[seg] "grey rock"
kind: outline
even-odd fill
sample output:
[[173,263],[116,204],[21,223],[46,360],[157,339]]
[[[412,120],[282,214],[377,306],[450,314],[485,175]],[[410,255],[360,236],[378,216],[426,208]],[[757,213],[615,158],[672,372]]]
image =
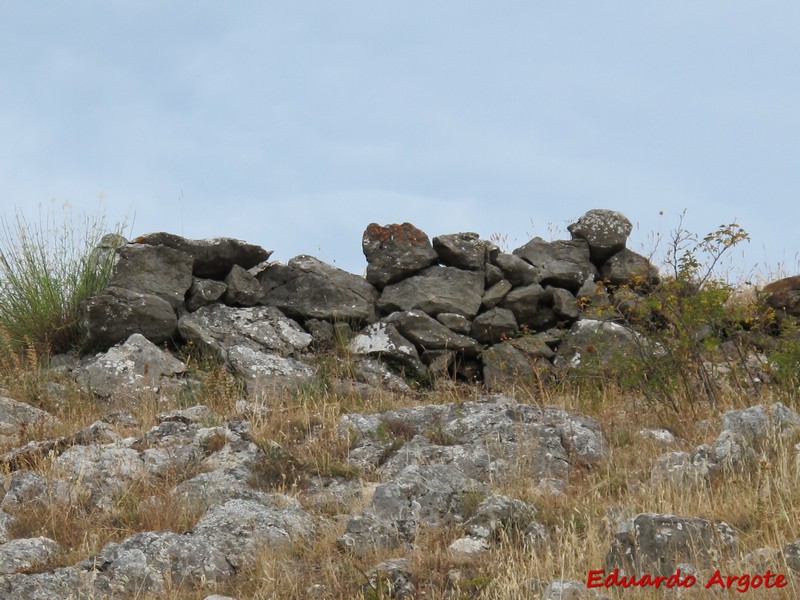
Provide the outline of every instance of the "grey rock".
[[525,354],[530,359],[552,359],[556,354],[545,341],[544,342],[539,333],[532,335],[528,335],[508,340],[508,343]]
[[601,267],[599,277],[603,280],[607,280],[612,286],[621,286],[626,285],[645,288],[660,283],[658,268],[651,264],[647,258],[626,248],[611,256]]
[[162,245],[184,252],[192,258],[192,273],[197,277],[221,280],[229,273],[232,267],[236,265],[245,269],[249,269],[267,260],[272,253],[259,246],[251,244],[232,238],[218,238],[198,240],[191,240],[169,233],[160,232],[148,234],[137,238],[133,242],[157,246]]
[[447,327],[453,332],[464,335],[469,335],[471,323],[467,318],[462,315],[453,313],[439,313],[436,317],[437,321],[438,321]]
[[472,324],[470,332],[471,337],[484,344],[492,344],[501,342],[516,335],[518,331],[518,325],[513,312],[507,309],[496,307],[476,317]]
[[142,394],[156,395],[171,387],[174,392],[180,386],[174,378],[184,373],[185,369],[184,363],[156,346],[140,334],[133,334],[124,343],[114,346],[107,351],[87,360],[75,373],[76,380],[83,389],[102,397],[136,397]]
[[585,319],[574,323],[558,348],[555,364],[561,368],[576,368],[580,366],[595,366],[605,368],[624,368],[630,360],[647,356],[657,356],[664,351],[633,330],[615,322]]
[[589,247],[585,240],[557,241],[549,242],[537,237],[518,249],[514,250],[514,255],[520,257],[540,270],[541,274],[537,281],[543,285],[547,284],[567,289],[574,293],[588,280],[593,280],[597,274],[597,270],[590,260]]
[[534,524],[537,511],[533,505],[517,499],[497,494],[492,494],[483,500],[478,506],[474,514],[464,524],[466,533],[475,538],[486,540],[493,540],[503,531],[520,534]]
[[[603,460],[607,453],[606,445],[598,425],[594,420],[555,409],[543,409],[516,403],[506,396],[485,397],[482,402],[423,406],[368,415],[352,413],[341,418],[339,429],[351,436],[350,464],[363,469],[377,468],[382,462],[381,471],[393,476],[409,465],[453,464],[470,476],[480,480],[502,477],[519,463],[520,455],[524,454],[524,469],[534,481],[567,477],[570,462],[592,466]],[[413,438],[387,460],[386,452],[394,442],[390,434],[393,429],[401,430],[405,439]]]
[[622,214],[618,212],[604,209],[595,209],[589,211],[567,228],[574,239],[586,240],[590,249],[592,261],[598,265],[606,261],[609,257],[625,248],[626,241],[632,230],[632,223]]
[[193,280],[192,285],[187,293],[186,306],[189,311],[193,312],[203,306],[206,306],[220,300],[227,290],[227,286],[220,281],[199,278],[195,277]]
[[483,382],[487,389],[495,391],[512,391],[516,389],[534,386],[536,382],[536,372],[527,357],[508,342],[502,342],[487,349],[480,355],[483,363]]
[[82,328],[86,333],[84,345],[91,349],[106,349],[129,338],[132,334],[139,333],[157,345],[174,338],[178,321],[175,311],[170,303],[156,295],[140,293],[117,287],[107,287],[102,293],[88,299],[82,304],[80,320]]
[[585,581],[565,580],[558,579],[550,582],[542,593],[541,600],[608,600],[609,596],[603,594],[597,590],[587,588]]
[[506,280],[500,280],[489,288],[484,294],[482,301],[482,308],[485,310],[489,310],[499,304],[513,288],[512,284]]
[[421,362],[417,349],[411,342],[401,335],[392,323],[379,322],[370,325],[355,336],[348,346],[349,350],[357,355],[378,357],[388,359],[410,369],[415,374],[423,374],[427,372],[425,365]]
[[574,320],[579,318],[581,314],[580,308],[579,308],[575,297],[568,290],[561,288],[550,288],[546,291],[550,293],[553,311],[557,317],[569,320]]
[[672,575],[681,563],[687,563],[696,567],[703,567],[713,563],[718,564],[734,550],[736,539],[733,530],[724,522],[714,523],[698,517],[686,517],[667,514],[641,513],[622,526],[615,535],[605,561],[608,572],[618,567],[629,573],[649,573],[653,575]]
[[273,548],[284,548],[294,543],[310,539],[315,527],[313,518],[302,509],[297,501],[283,495],[273,495],[271,505],[249,500],[230,500],[224,504],[212,506],[206,514],[195,526],[192,531],[193,536],[221,550],[230,564],[237,570],[251,566],[255,563],[258,550]]
[[153,246],[138,244],[129,244],[119,248],[117,252],[119,257],[109,282],[109,286],[121,288],[140,293],[157,296],[168,302],[176,310],[183,305],[186,293],[192,285],[192,258],[183,252],[164,246]]
[[310,345],[312,337],[295,322],[287,318],[277,308],[267,307],[234,308],[220,305],[212,305],[200,309],[193,313],[185,315],[179,321],[178,328],[184,339],[193,343],[200,349],[225,360],[236,347],[246,347],[258,352],[270,352],[285,356],[302,351]]
[[51,479],[34,471],[16,471],[6,476],[3,484],[4,496],[0,505],[3,511],[22,514],[26,511],[36,507],[42,507],[54,504],[60,504],[66,507],[76,498],[77,494],[73,487],[63,481]]
[[0,576],[0,592],[4,600],[111,600],[113,595],[108,577],[94,570],[87,570],[76,567],[66,567],[43,573],[25,574],[17,574]]
[[532,284],[538,284],[541,280],[541,270],[533,266],[521,258],[512,254],[500,253],[495,259],[494,264],[500,268],[504,279],[505,279],[515,286],[528,286]]
[[480,308],[483,294],[484,276],[481,272],[463,270],[452,267],[432,266],[411,277],[385,287],[377,305],[383,312],[404,311],[419,309],[434,317],[440,313],[457,313],[469,318],[474,317]]
[[0,439],[4,436],[12,436],[18,434],[21,429],[39,428],[56,424],[58,420],[47,412],[27,404],[0,395]]
[[796,574],[800,574],[800,540],[798,540],[785,545],[782,549],[782,556],[787,566]]
[[41,566],[56,557],[61,551],[60,547],[54,540],[44,537],[21,539],[13,540],[0,545],[0,575],[8,574]]
[[373,554],[377,549],[392,549],[401,546],[404,542],[397,530],[392,524],[371,513],[367,512],[351,516],[346,525],[345,531],[337,540],[337,545],[340,549],[354,554],[359,557],[365,557]]
[[256,305],[264,299],[264,293],[262,289],[261,284],[255,276],[245,269],[235,264],[224,280],[226,286],[226,290],[222,298],[225,304],[232,306],[243,306],[247,307]]
[[651,481],[655,483],[662,483],[677,487],[686,488],[706,483],[709,479],[710,470],[707,464],[695,464],[692,455],[687,452],[673,451],[658,457],[651,471]]
[[545,295],[544,290],[537,282],[526,286],[517,288],[508,293],[504,299],[500,302],[500,307],[508,309],[514,314],[519,325],[532,327],[539,320],[537,315],[541,312],[542,308],[539,303]]
[[457,334],[420,310],[411,310],[402,312],[396,312],[383,319],[384,322],[395,326],[401,335],[414,343],[420,352],[435,350],[452,350],[460,352],[469,352],[476,353],[480,345],[472,338]]
[[406,558],[384,560],[369,571],[368,576],[368,583],[362,586],[363,591],[379,589],[388,589],[392,598],[403,599],[416,598],[415,587],[412,581],[411,566],[410,560]]
[[787,441],[795,440],[800,431],[800,414],[778,402],[771,405],[762,405],[727,411],[722,418],[722,432],[728,431],[742,436],[746,444],[756,449],[760,449],[777,444],[780,440]]
[[768,305],[778,311],[780,316],[784,314],[799,317],[800,315],[800,275],[789,277],[778,280],[767,285],[763,288],[762,292],[766,297],[766,301]]
[[378,517],[393,522],[411,521],[430,526],[434,526],[452,522],[465,514],[468,507],[468,499],[476,494],[486,494],[486,485],[466,476],[454,465],[419,465],[410,465],[390,481],[377,486],[373,495],[371,509]]
[[14,523],[15,519],[12,515],[4,511],[0,511],[0,544],[4,544],[10,540],[10,536],[9,529]]
[[485,287],[489,288],[495,285],[504,279],[504,274],[502,270],[497,266],[492,263],[487,262],[485,265]]
[[265,295],[264,303],[278,308],[291,317],[305,319],[318,319],[330,321],[343,321],[355,324],[370,323],[376,321],[375,302],[378,296],[377,290],[367,280],[327,264],[313,257],[303,255],[291,259],[287,265],[271,265],[258,274]]
[[80,489],[82,498],[88,506],[93,506],[110,513],[119,494],[131,483],[142,478],[145,472],[145,464],[135,449],[113,444],[108,445],[74,446],[64,451],[55,461],[54,472],[57,477]]
[[472,232],[437,236],[433,238],[433,248],[437,253],[442,264],[466,270],[482,270],[484,266],[486,250],[485,243],[480,239],[479,234]]
[[351,361],[352,375],[355,380],[366,384],[374,388],[384,389],[398,393],[407,393],[411,392],[411,388],[406,384],[404,380],[395,374],[384,364],[374,360],[365,359]]
[[362,249],[368,263],[366,280],[381,289],[389,284],[409,276],[435,263],[438,259],[438,255],[431,245],[428,236],[410,223],[394,224],[383,226],[373,223],[366,228],[362,237]]
[[489,550],[489,544],[483,539],[468,536],[454,540],[448,547],[450,553],[460,558],[465,558],[477,556]]
[[169,589],[181,585],[200,587],[210,582],[220,582],[233,576],[235,571],[223,552],[201,537],[167,532],[139,532],[120,543],[108,543],[93,560],[85,561],[86,568],[102,566],[102,571],[111,579],[114,592],[128,595],[153,594],[163,594]]

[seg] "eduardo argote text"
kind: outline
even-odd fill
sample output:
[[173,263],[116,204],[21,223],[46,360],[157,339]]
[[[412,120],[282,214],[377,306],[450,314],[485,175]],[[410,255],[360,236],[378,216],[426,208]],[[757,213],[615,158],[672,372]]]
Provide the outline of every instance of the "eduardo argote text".
[[644,574],[639,576],[620,573],[620,569],[616,568],[608,573],[602,569],[588,571],[586,583],[587,588],[611,587],[632,588],[662,587],[667,588],[691,588],[697,584],[702,586],[706,589],[729,589],[744,593],[752,589],[763,588],[767,589],[784,587],[788,584],[785,575],[773,572],[768,569],[762,573],[731,575],[724,574],[718,569],[704,582],[699,582],[692,573],[682,574],[680,569],[669,575],[658,575]]

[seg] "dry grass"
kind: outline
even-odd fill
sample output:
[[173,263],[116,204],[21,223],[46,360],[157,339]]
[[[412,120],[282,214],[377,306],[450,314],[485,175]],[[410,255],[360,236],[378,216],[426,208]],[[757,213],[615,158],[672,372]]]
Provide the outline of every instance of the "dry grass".
[[[790,442],[782,442],[748,473],[731,473],[711,484],[677,486],[650,481],[654,459],[668,450],[691,451],[700,444],[712,442],[718,433],[717,415],[730,408],[779,401],[796,408],[798,399],[779,387],[764,388],[758,396],[736,384],[723,389],[716,407],[685,396],[679,399],[688,409],[677,414],[609,381],[578,380],[531,390],[512,390],[518,401],[558,407],[597,418],[609,445],[609,457],[596,469],[574,467],[564,495],[556,496],[534,485],[523,462],[505,479],[488,482],[494,491],[532,502],[538,509],[537,520],[547,527],[547,541],[536,546],[513,537],[497,541],[486,554],[466,559],[453,556],[447,546],[464,533],[459,525],[419,531],[414,549],[383,551],[359,558],[339,551],[336,542],[347,522],[336,515],[357,511],[359,506],[312,508],[327,522],[310,543],[260,554],[254,566],[227,583],[203,590],[170,589],[162,598],[199,600],[212,592],[256,600],[308,598],[311,587],[319,598],[335,600],[389,598],[368,584],[367,572],[384,558],[408,558],[419,598],[449,600],[534,598],[553,579],[585,580],[589,569],[601,569],[618,520],[642,512],[670,513],[725,521],[737,531],[739,554],[724,566],[731,573],[753,572],[742,557],[762,547],[778,548],[800,538],[800,481],[796,453]],[[311,475],[376,482],[376,474],[359,472],[347,464],[351,440],[338,428],[341,416],[350,412],[374,413],[426,403],[464,402],[476,399],[477,388],[441,381],[430,390],[404,396],[386,392],[367,397],[343,391],[330,384],[338,372],[328,369],[329,380],[292,392],[284,390],[249,398],[251,436],[267,456],[255,470],[252,484],[261,489],[284,492],[304,501],[304,483]],[[138,531],[189,531],[199,515],[187,513],[168,492],[174,485],[193,474],[185,472],[161,479],[132,482],[116,496],[112,511],[101,513],[86,507],[78,496],[67,506],[54,500],[17,514],[12,537],[48,536],[66,549],[57,562],[40,568],[72,564],[96,553],[105,543],[121,540]],[[8,395],[52,411],[61,421],[58,425],[26,429],[13,444],[75,432],[116,407],[93,401],[64,379],[65,391],[53,405],[44,390],[53,377],[41,368],[38,356],[0,353],[3,372],[15,374],[2,380]],[[223,420],[233,414],[235,401],[246,397],[242,388],[224,369],[190,355],[186,357],[192,374],[203,382],[191,396],[169,400],[147,396],[128,408],[142,425],[118,432],[135,437],[157,422],[158,412],[200,403],[210,406]],[[638,436],[640,429],[667,427],[679,440],[669,449]],[[766,595],[761,591],[748,591],[746,598],[790,598],[800,596],[800,588],[794,579],[789,587]],[[404,441],[412,434],[404,423],[388,421],[384,424],[390,436]],[[53,474],[53,460],[43,460],[34,469],[45,475]],[[656,590],[635,590],[636,598],[662,597]],[[224,445],[224,440],[211,440],[207,452]],[[714,597],[704,590],[695,589],[692,597]]]

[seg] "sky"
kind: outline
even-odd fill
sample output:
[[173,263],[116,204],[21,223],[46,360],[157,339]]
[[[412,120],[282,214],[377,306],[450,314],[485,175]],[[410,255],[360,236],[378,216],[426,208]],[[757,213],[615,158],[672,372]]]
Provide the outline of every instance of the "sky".
[[34,218],[39,210],[104,215],[108,224],[125,221],[129,237],[163,230],[193,238],[232,236],[274,250],[274,261],[306,253],[357,274],[366,269],[360,238],[367,224],[411,222],[431,236],[473,230],[511,251],[535,236],[568,240],[566,226],[594,207],[621,211],[635,224],[628,247],[660,257],[677,226],[702,235],[735,221],[752,237],[731,254],[731,267],[767,277],[800,273],[800,2],[764,0],[644,1],[360,1],[75,1],[67,3],[0,1],[0,213],[6,220],[20,212]]

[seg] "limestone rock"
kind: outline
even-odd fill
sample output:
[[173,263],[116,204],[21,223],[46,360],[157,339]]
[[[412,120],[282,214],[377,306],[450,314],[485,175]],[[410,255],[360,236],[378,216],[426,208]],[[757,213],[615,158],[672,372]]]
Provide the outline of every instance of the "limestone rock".
[[394,325],[402,336],[414,343],[418,350],[422,352],[433,350],[456,350],[454,351],[476,353],[480,345],[472,338],[457,334],[420,310],[411,310],[402,312],[396,312],[383,319],[383,322]]
[[485,263],[485,245],[477,233],[469,232],[437,236],[433,238],[433,247],[444,265],[467,270],[482,270]]
[[501,269],[502,278],[507,280],[514,286],[528,286],[532,284],[538,284],[542,278],[542,274],[541,270],[533,266],[518,256],[504,253],[500,253],[495,259],[494,264]]
[[156,346],[140,334],[133,334],[124,343],[117,345],[87,361],[76,371],[76,379],[83,389],[102,397],[125,396],[134,397],[143,393],[156,394],[170,388],[177,390],[180,386],[174,378],[184,373],[185,369],[184,363]]
[[348,347],[353,354],[369,356],[383,357],[411,369],[412,373],[419,374],[424,374],[427,370],[421,361],[417,349],[411,342],[401,335],[393,323],[379,322],[370,325],[352,339]]
[[626,241],[632,230],[632,223],[621,213],[614,211],[602,209],[595,209],[589,211],[567,228],[573,238],[586,240],[590,249],[592,261],[597,265],[601,264],[614,254],[625,248]]
[[183,252],[164,246],[152,246],[140,244],[128,244],[117,249],[118,259],[109,282],[109,286],[121,288],[144,294],[149,294],[157,296],[168,302],[176,310],[183,305],[185,295],[192,283],[192,258]]
[[589,247],[585,240],[557,241],[549,242],[537,237],[518,249],[514,250],[514,255],[523,259],[540,270],[541,274],[538,281],[543,285],[547,284],[567,289],[575,294],[586,281],[594,279],[597,274],[597,270],[590,260]]
[[484,278],[482,272],[462,270],[452,267],[432,266],[417,274],[397,283],[386,286],[377,304],[383,312],[404,311],[419,309],[434,317],[440,313],[456,313],[471,319],[476,315],[481,305],[483,292]]
[[247,243],[240,240],[225,237],[200,240],[190,240],[177,235],[163,232],[157,232],[138,237],[133,241],[138,244],[145,244],[154,246],[163,245],[185,253],[192,258],[192,272],[195,277],[221,280],[229,273],[232,267],[236,265],[245,269],[249,269],[267,260],[272,253],[259,246]]
[[60,546],[54,541],[45,537],[13,540],[0,545],[0,575],[8,574],[37,567],[47,563],[61,552]]
[[499,304],[513,288],[512,284],[505,280],[501,280],[489,288],[485,293],[482,300],[482,308],[485,310],[490,310]]
[[517,288],[508,293],[498,306],[510,310],[514,315],[519,325],[533,327],[539,320],[539,313],[543,311],[540,303],[545,295],[544,289],[537,283]]
[[715,524],[703,518],[678,516],[669,514],[641,513],[622,526],[615,535],[605,561],[607,571],[617,568],[625,569],[626,573],[647,573],[667,576],[673,574],[680,563],[687,563],[696,568],[706,567],[713,562],[719,564],[720,558],[731,553],[735,546],[736,538],[732,529],[724,521]]
[[382,226],[372,222],[365,230],[362,239],[362,248],[368,263],[366,277],[367,281],[381,289],[385,286],[417,272],[433,264],[439,259],[426,234],[411,224],[407,223]]
[[658,268],[651,264],[647,258],[628,249],[623,249],[612,256],[601,266],[599,277],[603,280],[607,280],[611,285],[616,286],[630,285],[636,287],[644,287],[656,285],[660,282]]
[[327,264],[313,257],[303,255],[291,259],[287,265],[271,265],[261,272],[258,276],[265,294],[264,303],[279,308],[287,315],[295,318],[353,322],[354,324],[369,323],[376,321],[375,304],[378,294],[374,286],[362,278]]
[[84,345],[88,348],[104,350],[127,339],[133,334],[139,333],[155,344],[160,344],[170,340],[175,336],[178,319],[172,305],[161,297],[151,294],[143,294],[122,288],[108,287],[100,294],[92,297],[85,301],[81,309],[81,325],[86,334]]
[[471,323],[467,318],[462,315],[454,313],[439,313],[435,318],[441,323],[457,334],[469,335],[471,327]]
[[584,319],[574,323],[558,348],[555,363],[557,367],[568,368],[591,365],[619,369],[624,368],[629,360],[646,355],[657,355],[664,351],[636,332],[615,322]]
[[194,277],[192,285],[187,293],[186,305],[187,309],[191,312],[195,311],[201,307],[217,302],[227,290],[227,286],[220,281]]
[[230,500],[222,505],[213,505],[206,514],[195,526],[192,531],[193,536],[222,551],[230,564],[237,570],[251,566],[256,562],[257,550],[286,547],[296,542],[310,539],[315,527],[313,518],[302,509],[297,501],[283,495],[273,495],[270,505],[250,500]]
[[518,325],[513,312],[507,309],[496,307],[476,317],[472,324],[470,334],[472,338],[484,344],[494,344],[515,336],[518,330]]
[[226,290],[222,298],[226,305],[233,306],[253,306],[259,303],[263,300],[264,294],[259,281],[248,271],[238,265],[234,265],[231,270],[225,278],[224,282],[226,286]]
[[5,436],[12,436],[18,434],[21,428],[25,429],[46,426],[55,424],[59,421],[47,412],[25,403],[15,401],[15,400],[0,395],[0,441]]

